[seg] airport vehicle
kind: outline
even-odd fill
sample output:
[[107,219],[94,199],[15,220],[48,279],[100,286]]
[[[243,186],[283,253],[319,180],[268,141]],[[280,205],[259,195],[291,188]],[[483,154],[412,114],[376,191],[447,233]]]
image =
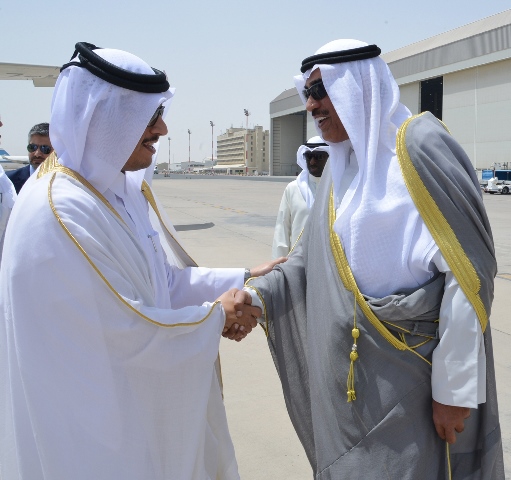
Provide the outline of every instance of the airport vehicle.
[[487,185],[483,188],[484,192],[492,194],[498,193],[501,194],[509,194],[511,189],[511,182],[502,182],[497,180],[493,181],[489,180]]

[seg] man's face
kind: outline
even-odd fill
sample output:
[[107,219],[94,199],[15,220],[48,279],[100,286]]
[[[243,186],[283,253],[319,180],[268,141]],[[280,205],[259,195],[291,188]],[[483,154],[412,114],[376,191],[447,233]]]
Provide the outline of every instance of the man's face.
[[[319,100],[316,100],[310,95],[305,105],[307,111],[311,113],[321,131],[321,135],[324,140],[335,143],[338,143],[348,139],[348,135],[328,95]],[[312,72],[305,85],[305,88],[308,88],[314,84],[321,81],[321,73],[319,67]]]
[[135,171],[149,167],[152,162],[152,157],[156,151],[153,145],[158,141],[159,137],[167,134],[168,130],[166,125],[161,116],[158,116],[154,125],[146,127],[146,128],[141,138],[121,171]]
[[314,151],[305,151],[304,155],[306,162],[307,168],[310,174],[316,177],[321,177],[323,170],[328,159],[328,153],[323,151],[316,150]]
[[51,151],[45,155],[40,149],[41,146],[47,146],[51,147],[50,137],[35,134],[30,136],[29,141],[29,145],[33,144],[38,146],[37,150],[28,153],[29,162],[34,168],[38,168],[38,167],[51,153]]

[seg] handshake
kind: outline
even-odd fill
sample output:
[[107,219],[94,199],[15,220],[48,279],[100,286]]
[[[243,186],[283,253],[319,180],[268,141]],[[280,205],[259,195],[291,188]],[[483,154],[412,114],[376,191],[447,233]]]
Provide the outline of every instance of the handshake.
[[[222,335],[227,338],[238,341],[240,341],[248,335],[257,325],[257,319],[262,316],[262,312],[260,308],[251,305],[252,301],[251,295],[246,291],[234,288],[221,295],[218,299],[222,304],[226,315],[225,324]],[[276,264],[282,263],[286,261],[288,257],[281,257],[274,260],[250,269],[250,273],[252,277],[256,277],[264,275],[270,272]]]
[[234,288],[221,295],[218,299],[222,304],[225,314],[225,323],[222,335],[227,338],[238,341],[240,341],[248,335],[257,325],[257,318],[261,317],[262,313],[260,308],[251,305],[252,299],[250,294],[246,291]]

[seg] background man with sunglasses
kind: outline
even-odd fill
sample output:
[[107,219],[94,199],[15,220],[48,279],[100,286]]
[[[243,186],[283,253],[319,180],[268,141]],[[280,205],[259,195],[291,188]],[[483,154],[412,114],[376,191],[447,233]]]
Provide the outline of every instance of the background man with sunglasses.
[[414,117],[399,100],[399,89],[377,46],[350,39],[329,42],[304,60],[294,83],[322,138],[330,145],[330,156],[302,236],[289,259],[266,276],[248,281],[254,303],[265,311],[269,345],[277,367],[290,417],[311,463],[316,479],[356,478],[361,479],[388,478],[422,480],[461,479],[503,480],[504,472],[489,318],[497,269],[494,246],[478,180],[469,158],[440,121],[428,112]]
[[49,135],[49,123],[41,123],[33,126],[28,135],[28,143],[27,147],[29,159],[29,165],[19,168],[19,169],[6,172],[7,175],[14,185],[17,193],[19,193],[24,184],[40,165],[50,154],[53,150]]
[[272,255],[274,259],[287,256],[293,248],[305,225],[310,209],[314,202],[315,193],[328,157],[329,147],[318,135],[308,140],[306,144],[300,146],[297,152],[297,163],[302,169],[296,180],[289,183],[284,191],[277,217],[272,247]]

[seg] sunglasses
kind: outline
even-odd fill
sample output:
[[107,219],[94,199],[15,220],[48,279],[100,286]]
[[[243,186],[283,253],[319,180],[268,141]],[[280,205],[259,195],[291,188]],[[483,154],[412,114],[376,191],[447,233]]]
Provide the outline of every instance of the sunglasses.
[[149,127],[150,127],[154,126],[159,116],[163,116],[164,111],[165,107],[162,105],[160,105],[156,110],[152,117],[147,125]]
[[321,151],[308,151],[304,153],[304,156],[307,161],[309,161],[313,158],[317,161],[325,161],[329,158],[329,154],[327,152]]
[[326,97],[328,94],[324,86],[322,81],[317,81],[319,82],[315,83],[308,88],[303,89],[303,94],[307,101],[311,95],[314,100],[320,100]]
[[51,146],[47,145],[39,145],[31,143],[27,145],[27,151],[31,153],[35,152],[39,149],[42,154],[47,155],[51,153],[53,149]]

